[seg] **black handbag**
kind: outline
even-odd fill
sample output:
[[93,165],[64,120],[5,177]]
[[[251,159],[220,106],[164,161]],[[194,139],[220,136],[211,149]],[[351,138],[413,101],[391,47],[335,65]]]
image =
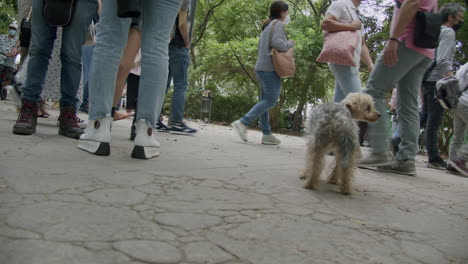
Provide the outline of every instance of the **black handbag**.
[[28,48],[30,44],[31,38],[31,19],[30,21],[31,9],[27,17],[23,18],[20,25],[19,39],[20,43],[20,47]]
[[[140,0],[118,0],[118,8],[117,13],[118,17],[125,18],[129,18],[127,17],[134,18],[139,17],[141,14],[141,4]],[[114,1],[116,0],[111,0]]]
[[[414,45],[420,48],[431,48],[429,49],[437,48],[439,44],[439,38],[443,21],[441,13],[422,11],[417,11],[415,18],[416,23],[414,34]],[[401,7],[401,3],[397,0],[395,0],[396,5],[399,9]]]

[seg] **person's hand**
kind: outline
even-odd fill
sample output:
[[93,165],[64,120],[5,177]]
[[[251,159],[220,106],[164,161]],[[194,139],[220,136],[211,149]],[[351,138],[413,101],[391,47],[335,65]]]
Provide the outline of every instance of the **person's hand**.
[[390,67],[394,66],[397,62],[398,60],[398,56],[397,54],[399,42],[392,40],[388,40],[386,45],[384,49],[384,55],[383,53],[384,59],[384,64]]
[[13,55],[17,55],[19,52],[19,48],[18,50],[15,46],[15,49],[14,47],[11,53]]
[[362,29],[362,25],[360,21],[358,20],[354,20],[349,24],[352,26],[353,30],[358,30]]
[[185,44],[185,48],[190,49],[191,45],[189,42],[186,46]]
[[371,73],[373,71],[374,67],[373,63],[372,65],[368,65],[367,68],[369,73]]
[[292,45],[294,47],[296,45],[294,41],[293,40],[289,40],[289,41]]

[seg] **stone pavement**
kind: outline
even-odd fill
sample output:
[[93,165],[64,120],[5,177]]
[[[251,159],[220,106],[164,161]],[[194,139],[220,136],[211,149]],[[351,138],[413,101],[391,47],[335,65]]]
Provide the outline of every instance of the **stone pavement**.
[[353,196],[345,196],[337,193],[337,187],[323,183],[319,191],[301,189],[298,174],[303,165],[305,142],[303,138],[279,136],[283,143],[280,147],[259,145],[260,132],[248,132],[253,143],[241,143],[230,128],[196,123],[189,123],[201,131],[194,137],[158,133],[162,145],[160,157],[146,161],[130,159],[132,144],[128,139],[130,119],[114,123],[111,156],[101,157],[91,155],[76,148],[77,141],[57,135],[56,112],[48,119],[40,119],[36,136],[18,136],[10,133],[17,115],[10,101],[0,101],[0,264],[43,264],[206,263],[229,264],[252,263],[256,264],[343,263],[468,263],[468,179],[425,168],[424,162],[418,161],[418,177],[410,177],[357,169]]

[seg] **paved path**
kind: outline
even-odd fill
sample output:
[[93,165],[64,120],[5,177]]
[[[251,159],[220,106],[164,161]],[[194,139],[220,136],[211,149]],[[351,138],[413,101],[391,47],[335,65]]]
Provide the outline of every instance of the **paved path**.
[[10,101],[1,101],[0,107],[0,264],[46,264],[201,263],[237,264],[244,263],[264,264],[335,263],[468,263],[468,179],[425,168],[424,162],[418,162],[418,177],[409,177],[357,169],[353,196],[338,194],[336,186],[322,184],[319,192],[300,188],[298,173],[303,165],[305,143],[303,138],[280,136],[282,147],[262,146],[259,132],[248,132],[253,143],[241,143],[230,128],[192,123],[200,132],[194,137],[158,133],[162,145],[160,157],[147,161],[130,159],[132,143],[128,141],[130,120],[114,122],[111,157],[99,157],[88,154],[76,148],[77,141],[57,135],[56,112],[47,120],[40,118],[36,136],[15,136],[11,132],[16,116]]

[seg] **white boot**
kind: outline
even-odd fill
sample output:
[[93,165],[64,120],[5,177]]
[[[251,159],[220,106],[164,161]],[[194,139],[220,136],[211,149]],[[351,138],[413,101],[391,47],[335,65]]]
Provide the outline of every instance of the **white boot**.
[[111,116],[107,115],[106,117],[98,120],[89,120],[85,133],[81,135],[78,144],[78,148],[89,152],[96,155],[106,156],[110,155],[111,126],[112,120]]
[[134,158],[143,159],[147,159],[161,155],[158,151],[160,144],[156,138],[155,133],[155,129],[147,123],[144,119],[140,119],[140,120],[136,122],[135,127],[136,125],[136,136],[134,142],[134,148],[131,155]]

